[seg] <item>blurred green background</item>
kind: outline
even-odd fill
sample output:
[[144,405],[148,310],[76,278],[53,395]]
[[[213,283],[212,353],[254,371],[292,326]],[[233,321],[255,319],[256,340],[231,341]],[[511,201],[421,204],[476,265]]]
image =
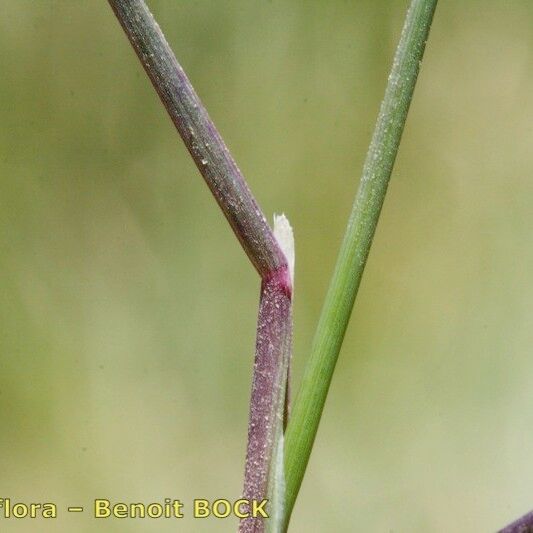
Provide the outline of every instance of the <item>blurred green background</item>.
[[[1,531],[55,532],[234,531],[237,520],[157,520],[96,522],[90,514],[65,516],[66,505],[90,505],[94,498],[148,502],[165,498],[237,498],[241,490],[259,282],[168,119],[106,1],[3,0],[0,18],[1,105],[0,210],[0,496],[19,501],[54,501],[61,507],[57,521],[1,520]],[[529,1],[455,1],[439,5],[389,192],[292,525],[293,532],[490,532],[533,507],[533,291],[532,206],[533,138],[533,7]],[[407,1],[155,1],[149,4],[267,214],[286,212],[295,228],[297,254],[294,356],[295,389],[299,381],[356,187],[407,5]]]

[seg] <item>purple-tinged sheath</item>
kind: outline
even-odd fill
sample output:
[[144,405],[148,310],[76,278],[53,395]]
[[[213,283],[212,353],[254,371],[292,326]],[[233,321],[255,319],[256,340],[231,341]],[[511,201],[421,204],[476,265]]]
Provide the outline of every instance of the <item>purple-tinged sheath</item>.
[[[243,497],[248,500],[259,501],[267,497],[273,467],[272,463],[279,433],[283,431],[283,417],[285,410],[285,395],[291,347],[292,317],[292,292],[291,281],[288,269],[284,267],[262,281],[261,289],[251,401],[248,434],[248,443],[245,470],[245,481]],[[265,524],[262,516],[241,519],[239,533],[263,533]],[[270,501],[266,508],[269,516],[273,509]]]
[[[275,474],[283,478],[283,466],[279,453],[282,443],[288,370],[291,350],[292,316],[292,287],[293,255],[290,266],[287,259],[229,151],[143,0],[108,0],[182,139],[245,251],[261,277],[261,289],[245,472],[244,499],[260,501],[268,497],[277,480],[271,481],[273,459],[277,460]],[[239,532],[264,532],[265,523],[261,516],[241,520]],[[282,225],[292,240],[292,231],[284,216]]]
[[533,533],[533,511],[532,511],[518,519],[514,522],[503,528],[497,533]]

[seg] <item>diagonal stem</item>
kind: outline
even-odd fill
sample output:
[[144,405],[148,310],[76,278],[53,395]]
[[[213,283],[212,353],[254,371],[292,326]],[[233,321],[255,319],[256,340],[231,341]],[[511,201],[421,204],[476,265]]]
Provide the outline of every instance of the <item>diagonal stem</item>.
[[361,181],[314,338],[310,356],[299,391],[293,406],[287,429],[285,443],[286,497],[285,528],[288,523],[307,465],[338,356],[348,324],[385,196],[407,116],[437,0],[412,0],[406,18],[372,139],[363,170]]
[[165,38],[160,28],[143,0],[108,0],[176,128],[188,150],[249,258],[262,278],[280,268],[287,266],[286,261],[266,220],[233,158]]
[[527,514],[523,516],[507,526],[500,530],[498,533],[533,533],[533,510]]

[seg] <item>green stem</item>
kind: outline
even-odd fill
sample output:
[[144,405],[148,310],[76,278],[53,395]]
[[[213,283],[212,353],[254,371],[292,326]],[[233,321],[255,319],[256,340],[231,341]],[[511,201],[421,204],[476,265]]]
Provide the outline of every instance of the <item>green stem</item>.
[[305,472],[338,356],[348,324],[386,192],[407,116],[437,0],[412,0],[397,49],[385,94],[365,163],[359,188],[315,335],[308,364],[297,396],[294,403],[285,438],[286,506],[285,525],[286,529]]

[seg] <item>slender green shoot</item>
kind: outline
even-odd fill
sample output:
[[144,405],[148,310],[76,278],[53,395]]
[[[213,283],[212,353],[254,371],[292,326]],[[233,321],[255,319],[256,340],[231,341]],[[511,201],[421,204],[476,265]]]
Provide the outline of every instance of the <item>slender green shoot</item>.
[[407,116],[437,0],[412,0],[394,59],[385,94],[363,170],[361,181],[315,335],[309,359],[299,392],[294,403],[285,438],[286,499],[285,512],[285,530],[288,523],[307,465],[340,349],[342,344],[385,196]]

